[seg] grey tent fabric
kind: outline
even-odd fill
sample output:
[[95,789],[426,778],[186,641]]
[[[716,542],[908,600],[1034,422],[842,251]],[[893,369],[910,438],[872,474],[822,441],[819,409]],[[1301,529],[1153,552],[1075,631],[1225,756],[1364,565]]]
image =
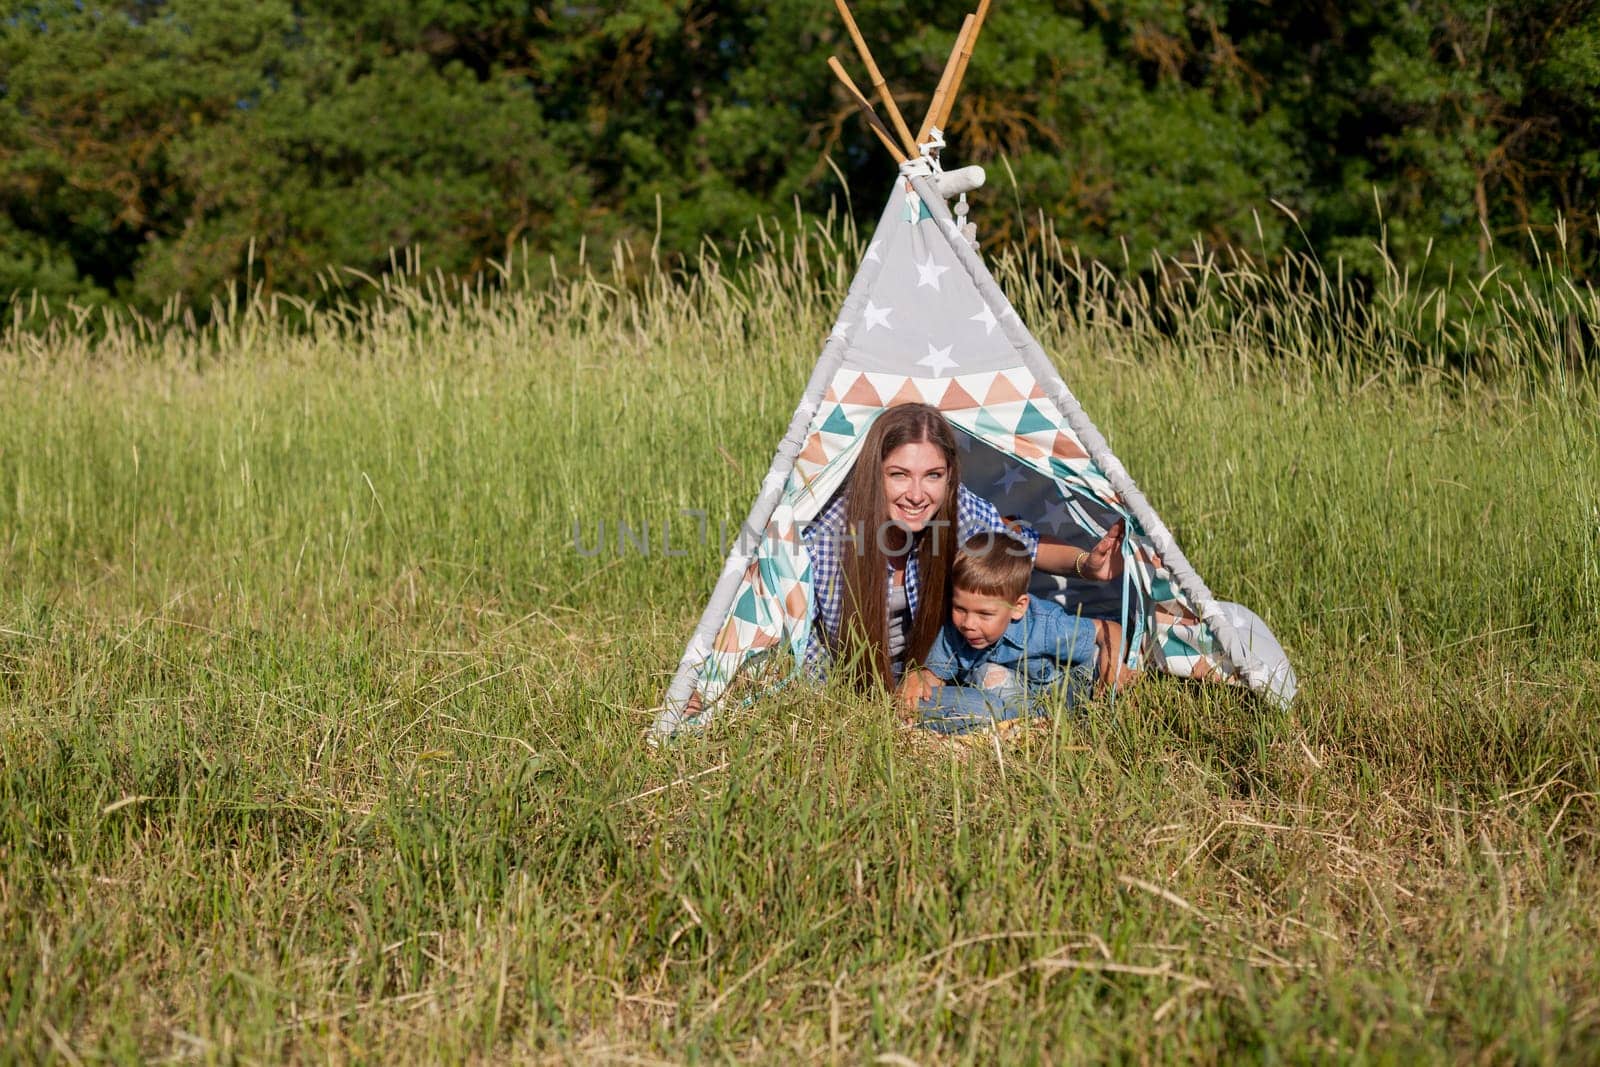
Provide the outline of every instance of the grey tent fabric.
[[[742,665],[775,649],[803,650],[810,633],[810,567],[795,532],[841,484],[865,428],[880,410],[911,399],[936,405],[964,435],[991,448],[990,468],[1000,494],[1015,492],[1043,512],[1044,523],[1065,521],[1092,534],[1118,513],[1133,520],[1126,554],[1136,602],[1121,601],[1136,628],[1152,624],[1137,655],[1151,668],[1197,677],[1222,677],[1280,697],[1271,672],[1184,556],[1173,537],[1032,337],[953,217],[934,183],[935,167],[922,159],[904,165],[821,356],[669,688],[653,732],[659,737],[700,726]],[[697,710],[688,710],[695,694],[703,697]]]

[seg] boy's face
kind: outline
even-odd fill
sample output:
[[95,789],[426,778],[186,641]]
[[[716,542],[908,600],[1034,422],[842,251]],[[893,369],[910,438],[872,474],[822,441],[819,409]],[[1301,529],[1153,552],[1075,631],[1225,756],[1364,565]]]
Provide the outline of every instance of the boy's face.
[[956,587],[952,599],[952,623],[965,641],[974,649],[984,649],[999,640],[1011,622],[1021,619],[1027,610],[1028,597],[1025,593],[1013,601]]

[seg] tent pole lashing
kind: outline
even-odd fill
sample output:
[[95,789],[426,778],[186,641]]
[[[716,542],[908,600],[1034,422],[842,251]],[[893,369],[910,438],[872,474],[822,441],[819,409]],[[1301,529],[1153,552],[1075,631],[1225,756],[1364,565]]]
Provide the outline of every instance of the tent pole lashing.
[[913,139],[900,111],[895,103],[845,0],[834,0],[856,48],[866,68],[873,87],[882,102],[908,157],[918,156],[917,142]]

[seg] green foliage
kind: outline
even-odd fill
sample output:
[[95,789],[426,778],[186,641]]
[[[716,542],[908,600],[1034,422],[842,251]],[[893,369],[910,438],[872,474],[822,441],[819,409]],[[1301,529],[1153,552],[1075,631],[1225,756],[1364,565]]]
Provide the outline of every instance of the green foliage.
[[588,193],[567,161],[560,137],[547,130],[528,78],[492,62],[477,69],[434,36],[465,16],[458,5],[441,5],[416,24],[410,11],[386,3],[298,12],[290,4],[196,1],[161,4],[27,6],[0,30],[0,67],[8,70],[0,107],[6,148],[0,194],[17,229],[46,236],[78,270],[28,278],[26,260],[0,263],[0,288],[44,288],[49,295],[82,297],[103,289],[148,309],[174,295],[200,302],[245,275],[252,247],[260,281],[289,293],[316,293],[318,273],[331,264],[370,272],[386,269],[391,249],[418,246],[447,273],[472,273],[526,235],[576,217]]
[[[231,0],[11,1],[0,15],[0,298],[15,290],[86,303],[199,306],[245,279],[288,294],[319,295],[330,267],[377,274],[391,269],[391,249],[420,248],[425,265],[466,276],[520,249],[570,260],[582,236],[692,254],[707,236],[730,247],[754,217],[789,214],[794,199],[819,212],[849,189],[858,219],[876,210],[888,162],[823,66],[831,53],[860,68],[826,0],[628,0],[610,5],[533,5],[502,0],[347,0],[319,5]],[[1142,265],[1150,251],[1206,243],[1272,255],[1303,240],[1272,200],[1291,210],[1311,249],[1375,278],[1383,267],[1370,248],[1377,199],[1390,248],[1408,259],[1474,268],[1528,256],[1523,233],[1543,234],[1567,218],[1569,269],[1583,278],[1600,262],[1591,213],[1600,185],[1600,10],[1587,0],[1538,0],[1509,8],[1483,0],[1358,0],[1342,6],[1143,0],[1111,4],[997,3],[953,114],[950,158],[1014,170],[1027,211],[996,205],[984,224],[993,243],[1036,237],[1041,213],[1091,258]],[[917,124],[960,22],[948,6],[867,0],[855,11],[912,126]]]

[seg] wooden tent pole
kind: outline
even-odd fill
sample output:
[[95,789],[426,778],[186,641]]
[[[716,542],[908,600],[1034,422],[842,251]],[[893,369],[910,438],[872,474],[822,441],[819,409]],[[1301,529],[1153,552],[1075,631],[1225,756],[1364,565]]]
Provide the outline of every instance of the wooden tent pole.
[[912,137],[864,40],[845,0],[834,0],[857,50],[866,68],[873,87],[883,104],[908,156],[915,156],[919,154],[917,143]]
[[975,15],[969,13],[965,18],[917,136],[918,145],[926,141],[942,110],[960,62],[960,57],[975,21]]
[[856,104],[862,111],[869,126],[898,163],[906,162],[907,157],[901,150],[869,102],[852,81],[836,57],[830,56],[828,62],[829,67],[842,83]]
[[947,128],[955,99],[988,12],[992,0],[982,0],[974,17],[974,24],[961,49],[961,57],[952,83],[945,97],[942,113],[938,117],[935,124],[942,130]]

